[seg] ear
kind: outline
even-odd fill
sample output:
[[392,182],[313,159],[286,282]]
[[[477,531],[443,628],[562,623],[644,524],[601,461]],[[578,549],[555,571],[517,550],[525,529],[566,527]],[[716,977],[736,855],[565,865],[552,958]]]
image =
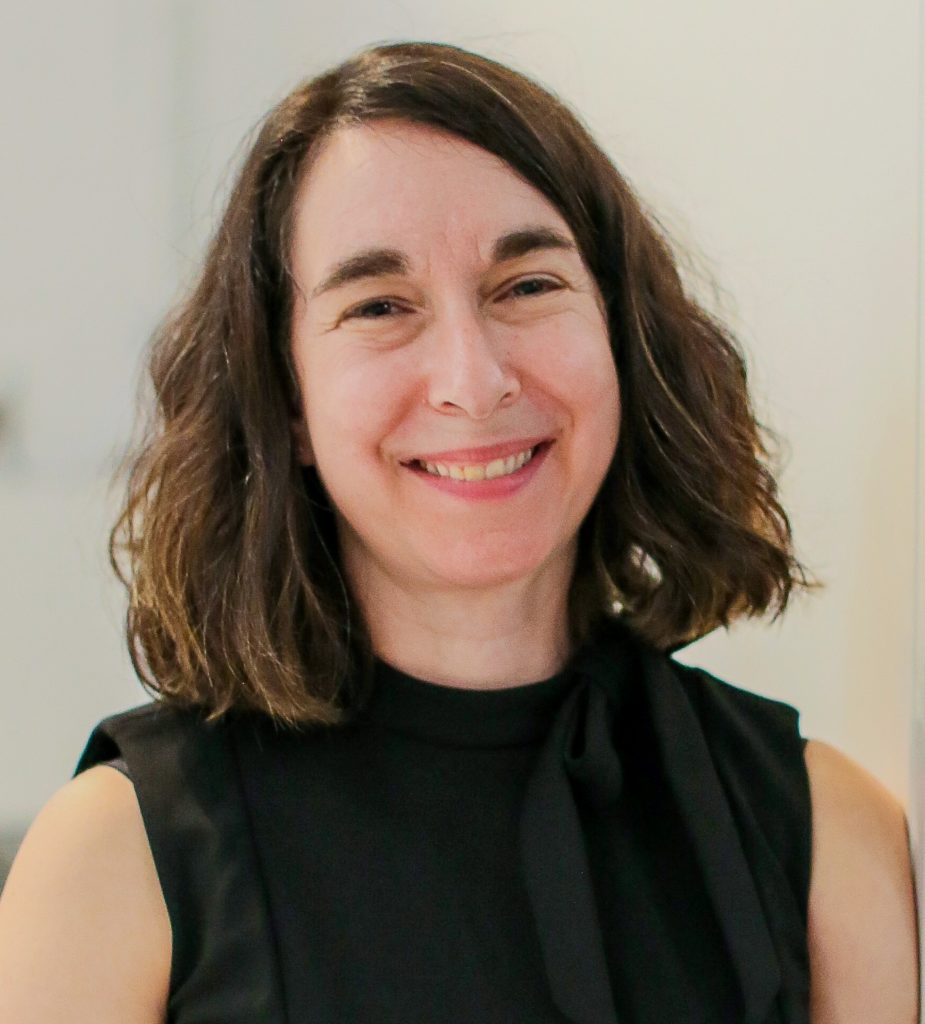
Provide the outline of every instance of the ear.
[[290,418],[290,426],[293,445],[300,465],[306,466],[314,464],[314,457],[306,422],[301,415],[295,415]]

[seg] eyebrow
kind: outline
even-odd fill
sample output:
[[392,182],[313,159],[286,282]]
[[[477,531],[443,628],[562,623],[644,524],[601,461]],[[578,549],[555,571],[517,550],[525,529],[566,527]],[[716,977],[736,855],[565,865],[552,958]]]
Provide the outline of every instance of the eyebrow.
[[[410,260],[401,250],[377,247],[363,250],[338,261],[311,293],[312,298],[360,280],[391,275],[407,275],[410,270]],[[545,226],[527,226],[510,231],[498,237],[493,244],[491,254],[492,265],[517,259],[535,251],[558,250],[577,252],[577,247],[572,241],[555,229]]]

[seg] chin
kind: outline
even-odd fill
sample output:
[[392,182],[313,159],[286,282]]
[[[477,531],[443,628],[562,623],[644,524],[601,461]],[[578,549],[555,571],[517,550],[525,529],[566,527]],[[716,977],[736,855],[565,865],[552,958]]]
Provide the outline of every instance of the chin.
[[532,576],[542,569],[550,557],[550,552],[546,550],[539,551],[532,544],[529,551],[512,550],[509,543],[506,549],[496,550],[496,545],[475,544],[468,550],[457,548],[427,559],[435,576],[461,587],[480,588],[509,584]]

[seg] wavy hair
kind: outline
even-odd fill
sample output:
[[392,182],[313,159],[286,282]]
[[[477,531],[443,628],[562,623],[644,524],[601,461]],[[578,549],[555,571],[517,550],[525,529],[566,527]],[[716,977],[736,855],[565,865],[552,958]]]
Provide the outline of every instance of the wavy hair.
[[133,664],[144,685],[173,706],[202,706],[212,721],[232,710],[258,710],[287,725],[332,725],[344,722],[370,691],[373,651],[360,610],[341,574],[334,514],[315,469],[299,466],[289,426],[299,400],[289,341],[295,286],[290,261],[296,194],[324,140],[339,128],[389,117],[447,130],[497,156],[546,197],[567,221],[604,299],[622,406],[619,445],[600,490],[579,531],[578,555],[568,599],[571,640],[579,645],[601,622],[616,615],[649,644],[669,652],[743,615],[782,614],[795,587],[819,588],[794,556],[790,523],[780,503],[766,439],[774,436],[753,415],[743,354],[728,329],[687,294],[667,235],[574,112],[542,86],[500,63],[447,44],[405,42],[371,47],[294,89],[259,123],[195,282],[154,331],[148,368],[155,401],[145,435],[128,457],[125,499],[110,536],[110,559],[130,598],[125,628]]

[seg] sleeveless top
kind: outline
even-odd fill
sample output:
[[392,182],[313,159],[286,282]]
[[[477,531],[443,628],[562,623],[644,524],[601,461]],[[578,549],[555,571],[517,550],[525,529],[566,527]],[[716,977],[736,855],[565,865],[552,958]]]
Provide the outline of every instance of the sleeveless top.
[[512,1024],[809,1024],[807,916],[811,853],[811,805],[797,710],[675,661],[613,621],[581,648],[554,678],[498,690],[472,690],[419,680],[378,659],[371,698],[351,722],[339,727],[287,728],[258,713],[237,711],[207,725],[204,712],[150,703],[100,721],[88,741],[74,774],[100,763],[113,763],[132,778],[170,919],[173,941],[167,1021],[182,1024]]

